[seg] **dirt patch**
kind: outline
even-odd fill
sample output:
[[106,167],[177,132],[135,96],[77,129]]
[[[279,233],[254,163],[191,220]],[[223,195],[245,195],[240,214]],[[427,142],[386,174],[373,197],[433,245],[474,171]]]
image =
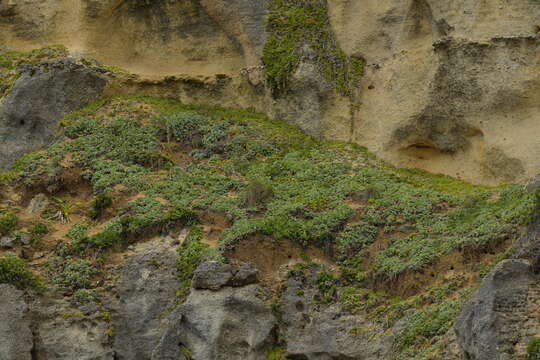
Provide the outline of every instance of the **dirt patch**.
[[442,257],[436,262],[418,271],[407,271],[395,278],[389,281],[382,281],[379,279],[372,279],[372,283],[373,287],[379,290],[383,290],[393,295],[405,297],[416,295],[429,288],[435,285],[445,283],[454,279],[460,279],[464,285],[471,286],[476,282],[482,271],[484,271],[494,264],[498,254],[508,248],[511,244],[511,240],[507,240],[488,248],[478,249],[468,249],[456,251]]
[[265,236],[257,235],[248,238],[240,242],[231,250],[225,253],[227,258],[233,259],[242,262],[250,262],[256,265],[259,271],[259,277],[262,283],[272,288],[277,288],[289,269],[295,264],[305,262],[309,260],[326,265],[332,272],[338,272],[338,268],[321,250],[316,248],[304,249],[297,245],[289,241],[277,241]]

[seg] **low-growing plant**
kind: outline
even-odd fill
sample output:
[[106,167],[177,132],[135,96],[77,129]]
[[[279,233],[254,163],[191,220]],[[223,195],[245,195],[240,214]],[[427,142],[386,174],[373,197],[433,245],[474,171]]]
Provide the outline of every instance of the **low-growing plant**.
[[31,237],[32,245],[35,246],[39,245],[39,244],[45,235],[49,233],[49,229],[46,224],[39,222],[29,227],[28,232]]
[[14,211],[8,210],[0,210],[0,236],[9,234],[10,233],[17,228],[18,221],[18,217],[16,213]]
[[91,284],[91,277],[97,273],[97,269],[93,266],[91,262],[87,260],[68,257],[53,256],[49,259],[47,263],[48,276],[52,283],[64,290],[75,291],[73,290],[89,288]]
[[29,288],[37,290],[41,290],[45,288],[43,281],[30,270],[25,262],[16,255],[12,253],[7,253],[0,257],[0,283],[5,283],[10,284],[22,290]]
[[92,202],[92,204],[88,214],[91,219],[96,220],[100,218],[105,210],[112,205],[112,198],[108,195],[104,193],[99,193]]
[[526,347],[527,353],[527,360],[540,360],[540,337],[532,337],[527,343],[527,349]]

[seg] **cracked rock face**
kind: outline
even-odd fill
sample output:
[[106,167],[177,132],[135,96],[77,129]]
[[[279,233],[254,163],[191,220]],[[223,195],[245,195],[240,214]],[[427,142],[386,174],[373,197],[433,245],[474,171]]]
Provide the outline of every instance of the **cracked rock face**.
[[33,347],[33,338],[28,315],[28,307],[23,296],[23,292],[10,285],[4,284],[0,284],[0,360],[32,360],[31,352]]
[[184,359],[182,348],[190,349],[193,359],[236,360],[265,360],[267,351],[275,344],[275,331],[277,322],[269,306],[259,298],[262,288],[253,283],[256,279],[256,269],[249,264],[234,268],[230,265],[208,262],[200,265],[195,273],[192,291],[185,303],[172,312],[168,320],[169,325],[158,345],[153,351],[152,360],[163,360]]
[[535,315],[540,307],[540,211],[518,243],[512,259],[505,260],[498,264],[484,279],[479,289],[473,298],[463,309],[455,325],[455,331],[460,345],[467,360],[506,360],[515,359],[516,354],[522,354],[526,352],[525,348],[528,341],[540,332],[540,323]]
[[78,64],[70,59],[60,59],[56,61],[27,66],[9,94],[5,97],[0,105],[0,151],[3,155],[0,159],[0,171],[8,169],[15,159],[26,153],[34,150],[49,143],[52,139],[56,123],[65,115],[79,108],[96,99],[102,92],[107,82],[107,78],[101,69],[95,69]]

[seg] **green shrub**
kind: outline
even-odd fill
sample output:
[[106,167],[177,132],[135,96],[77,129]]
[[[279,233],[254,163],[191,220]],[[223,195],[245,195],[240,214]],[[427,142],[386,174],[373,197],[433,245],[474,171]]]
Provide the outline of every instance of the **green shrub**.
[[0,236],[9,234],[10,233],[14,230],[16,229],[18,222],[18,218],[15,212],[13,211],[6,211],[8,210],[1,211],[0,209]]
[[32,245],[35,246],[40,242],[45,235],[49,233],[49,229],[46,224],[40,222],[33,225],[28,229],[28,233],[31,235],[32,241]]
[[317,275],[317,286],[321,295],[321,299],[323,303],[329,303],[334,301],[336,297],[337,293],[338,279],[335,275],[328,271],[322,269]]
[[175,140],[180,141],[184,141],[191,140],[194,136],[198,135],[203,127],[208,125],[208,119],[194,112],[179,112],[156,119],[156,123],[165,125],[168,133],[168,138],[174,137]]
[[112,205],[113,202],[111,197],[104,193],[102,193],[97,195],[93,201],[90,209],[88,214],[91,219],[96,220],[100,218],[105,210],[107,208]]
[[249,183],[245,191],[244,199],[246,207],[253,208],[258,207],[266,203],[271,200],[274,194],[272,187],[265,183],[258,180],[254,180]]
[[93,266],[91,262],[87,260],[56,256],[49,259],[47,263],[48,275],[52,283],[63,289],[74,290],[88,288],[91,284],[91,277],[97,273],[97,269]]
[[201,242],[203,231],[201,227],[197,226],[193,226],[184,242],[178,249],[177,267],[179,276],[179,286],[177,294],[180,299],[184,299],[188,295],[190,290],[192,277],[195,270],[204,260],[211,258],[218,260],[221,260],[221,255],[207,245]]
[[527,346],[527,350],[528,360],[540,360],[540,337],[533,337],[528,341]]
[[24,261],[14,254],[8,253],[1,257],[0,258],[0,283],[8,283],[22,290],[23,289],[31,288],[37,290],[44,289],[44,284],[42,280],[31,272],[28,268],[28,266]]
[[364,222],[356,224],[350,225],[345,228],[343,232],[336,237],[336,246],[340,257],[345,258],[349,257],[357,253],[373,243],[378,234],[378,228],[372,225],[371,225]]

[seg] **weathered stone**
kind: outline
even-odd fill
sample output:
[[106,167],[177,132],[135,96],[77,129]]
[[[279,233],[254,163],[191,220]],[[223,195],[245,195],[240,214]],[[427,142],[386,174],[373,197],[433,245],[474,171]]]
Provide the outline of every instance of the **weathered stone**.
[[[397,329],[384,336],[374,338],[370,335],[384,329],[377,329],[377,325],[369,322],[366,318],[348,313],[338,304],[318,304],[313,300],[321,298],[315,283],[316,275],[316,269],[312,269],[311,274],[303,281],[293,278],[287,279],[280,303],[282,325],[280,329],[280,336],[286,344],[286,357],[311,360],[354,359],[376,360],[386,358],[391,353],[393,336]],[[369,333],[355,332],[355,329],[372,328]]]
[[525,260],[511,259],[502,261],[485,277],[480,288],[472,300],[464,307],[455,327],[457,337],[467,359],[472,360],[509,360],[514,359],[514,345],[524,340],[520,336],[522,327],[526,319],[522,316],[527,311],[527,295],[530,283],[533,279],[530,263]]
[[258,285],[249,285],[244,287],[224,287],[218,291],[204,290],[192,290],[186,302],[172,313],[169,318],[169,326],[152,355],[152,360],[165,360],[182,359],[181,346],[190,350],[193,359],[224,360],[265,360],[267,352],[275,342],[274,331],[277,323],[270,308],[261,300],[257,297],[261,290]]
[[26,210],[29,214],[40,214],[46,209],[50,202],[45,194],[39,194],[35,196],[34,196],[30,202]]
[[108,336],[110,324],[104,320],[102,314],[103,310],[89,313],[83,312],[79,308],[71,306],[66,299],[56,299],[45,302],[37,302],[32,305],[36,323],[36,341],[34,350],[37,359],[58,360],[111,360],[115,359],[113,350],[110,345]]
[[115,292],[116,297],[108,304],[112,312],[112,320],[115,332],[114,347],[117,359],[128,360],[141,360],[150,359],[152,349],[157,345],[164,327],[167,312],[174,303],[178,281],[176,269],[176,260],[177,254],[174,247],[159,238],[143,243],[134,247],[135,253],[129,256],[119,269],[119,277]]
[[28,316],[28,308],[23,296],[23,292],[8,284],[0,284],[0,360],[29,360],[33,359],[31,353],[33,346],[33,337]]
[[254,264],[248,263],[244,263],[246,264],[241,264],[238,268],[234,269],[233,273],[234,273],[233,277],[230,282],[230,286],[244,286],[258,282],[258,270]]
[[233,267],[228,264],[224,264],[214,261],[207,261],[198,266],[194,273],[192,281],[192,287],[195,289],[201,289],[218,290],[230,282],[233,277]]
[[8,248],[12,248],[16,246],[16,239],[13,237],[7,236],[3,236],[5,237],[0,238],[0,247]]
[[78,64],[72,60],[65,58],[56,61],[27,66],[9,94],[4,99],[0,113],[0,151],[3,155],[0,159],[0,170],[7,169],[15,159],[27,152],[31,151],[50,142],[53,136],[54,126],[58,120],[68,113],[77,109],[90,102],[100,95],[108,81],[99,69],[88,67]]

